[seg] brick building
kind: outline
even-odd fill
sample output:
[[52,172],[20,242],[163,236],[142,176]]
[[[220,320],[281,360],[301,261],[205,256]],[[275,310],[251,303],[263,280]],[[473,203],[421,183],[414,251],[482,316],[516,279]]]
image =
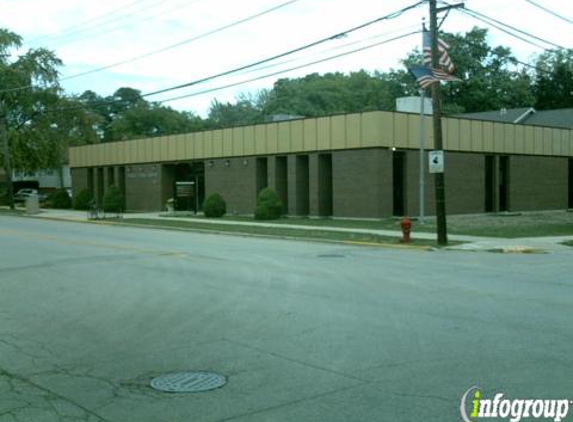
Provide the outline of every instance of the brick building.
[[[194,209],[209,193],[218,192],[226,199],[229,213],[252,214],[258,192],[267,185],[276,190],[290,215],[378,218],[396,215],[417,215],[419,211],[419,164],[420,116],[415,114],[375,111],[362,113],[302,119],[161,137],[74,147],[69,150],[74,193],[88,187],[100,202],[108,186],[116,185],[125,193],[127,210],[162,210],[167,199],[186,194],[185,207]],[[571,208],[573,204],[573,129],[465,118],[443,118],[447,212],[451,214]],[[434,213],[433,175],[426,173],[426,213]],[[433,147],[431,119],[426,119],[426,150]]]

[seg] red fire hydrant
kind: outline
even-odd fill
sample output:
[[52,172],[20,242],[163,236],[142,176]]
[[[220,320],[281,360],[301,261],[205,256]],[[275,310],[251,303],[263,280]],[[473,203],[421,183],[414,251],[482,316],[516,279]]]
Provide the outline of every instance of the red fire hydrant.
[[402,218],[400,222],[400,226],[402,231],[402,238],[399,242],[405,243],[409,243],[411,240],[410,236],[412,223],[409,217],[408,218],[407,216]]

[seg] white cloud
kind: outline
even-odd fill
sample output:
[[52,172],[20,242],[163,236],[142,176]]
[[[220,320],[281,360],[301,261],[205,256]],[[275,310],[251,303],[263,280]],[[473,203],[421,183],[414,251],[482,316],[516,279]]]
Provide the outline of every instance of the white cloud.
[[[41,45],[55,50],[67,66],[61,71],[65,77],[135,57],[185,40],[280,4],[281,0],[113,0],[100,0],[96,2],[73,2],[66,0],[0,0],[0,10],[8,12],[0,14],[0,27],[6,27],[21,35],[33,46]],[[131,86],[146,92],[184,83],[253,62],[334,34],[414,3],[414,1],[344,0],[301,0],[284,8],[238,26],[150,57],[64,82],[66,89],[77,93],[90,89],[107,96],[121,86]],[[568,47],[573,45],[571,26],[521,0],[467,0],[466,5],[487,15]],[[281,76],[300,76],[312,72],[366,70],[397,68],[405,54],[420,43],[420,38],[412,37],[367,51]],[[400,28],[419,27],[423,16],[428,15],[425,5],[394,20],[381,22],[344,39],[327,43],[320,50]],[[204,114],[213,97],[231,102],[240,91],[271,87],[275,77],[240,87],[170,103],[175,108],[189,108]],[[520,60],[528,60],[538,49],[491,28],[491,43],[510,46]],[[452,11],[442,29],[452,32],[463,32],[483,24]],[[569,12],[561,0],[545,0],[543,6],[565,14]],[[173,92],[171,96],[228,83],[239,79],[222,79],[209,85]]]

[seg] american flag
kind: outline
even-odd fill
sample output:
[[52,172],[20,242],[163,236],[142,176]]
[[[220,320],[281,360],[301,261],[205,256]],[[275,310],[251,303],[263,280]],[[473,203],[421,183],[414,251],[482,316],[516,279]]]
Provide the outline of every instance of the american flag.
[[[455,69],[455,68],[448,53],[449,45],[442,40],[438,38],[439,65],[443,67],[447,72],[451,74]],[[423,64],[427,67],[431,67],[432,62],[431,45],[431,35],[429,31],[423,31]]]
[[409,72],[414,76],[422,89],[428,88],[432,83],[442,81],[459,81],[459,79],[451,75],[443,70],[427,68],[428,67],[411,67],[413,68],[408,68]]

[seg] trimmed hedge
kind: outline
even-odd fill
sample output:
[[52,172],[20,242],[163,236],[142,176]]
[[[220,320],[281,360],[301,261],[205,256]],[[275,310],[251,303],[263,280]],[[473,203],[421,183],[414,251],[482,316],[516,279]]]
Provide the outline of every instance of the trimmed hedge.
[[120,190],[115,186],[110,186],[104,196],[103,201],[103,211],[106,213],[119,213],[123,212],[124,206],[124,199],[122,194]]
[[205,217],[212,218],[220,218],[226,214],[226,202],[219,193],[213,193],[205,199],[203,205],[203,209]]
[[66,189],[60,189],[55,192],[49,197],[49,203],[52,208],[61,209],[70,209],[72,206],[72,201]]
[[86,188],[81,191],[73,197],[73,208],[76,210],[82,210],[86,211],[90,208],[90,204],[93,200],[93,196],[91,192]]
[[268,187],[261,190],[258,196],[254,215],[255,219],[260,220],[271,220],[278,219],[282,216],[283,210],[283,206],[281,201],[275,191]]

